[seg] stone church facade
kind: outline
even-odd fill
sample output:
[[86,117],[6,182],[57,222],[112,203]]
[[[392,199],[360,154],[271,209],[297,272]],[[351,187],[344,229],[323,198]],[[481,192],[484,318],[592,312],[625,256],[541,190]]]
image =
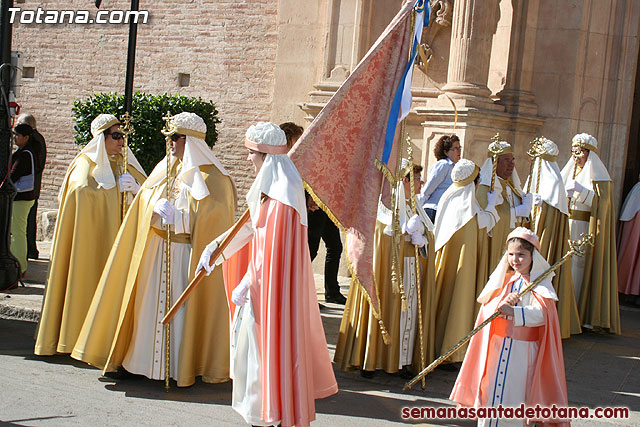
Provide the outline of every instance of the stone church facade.
[[[560,147],[559,166],[569,158],[571,136],[584,131],[598,138],[600,156],[611,173],[616,189],[615,200],[617,209],[640,173],[640,79],[638,71],[640,25],[640,2],[632,0],[430,0],[433,10],[430,26],[423,31],[422,44],[430,57],[425,74],[415,69],[412,87],[414,102],[407,124],[419,161],[427,169],[434,161],[431,148],[440,135],[455,131],[462,141],[463,156],[481,164],[491,138],[497,133],[514,145],[520,177],[528,174],[528,141],[543,134]],[[400,8],[401,0],[222,0],[142,1],[139,9],[150,11],[148,24],[139,24],[134,89],[151,93],[176,93],[215,101],[222,120],[215,152],[237,180],[240,195],[245,193],[253,177],[241,140],[247,127],[258,120],[293,121],[306,127],[361,59]],[[47,140],[49,155],[40,204],[44,210],[56,210],[56,194],[66,168],[78,149],[73,143],[72,102],[98,92],[123,92],[125,73],[128,25],[13,24],[13,50],[19,51],[24,63],[18,102],[38,119],[38,128]],[[59,1],[15,1],[23,9],[61,9]],[[66,8],[96,12],[92,1],[66,1]],[[127,9],[129,2],[122,0],[103,0],[102,9]]]

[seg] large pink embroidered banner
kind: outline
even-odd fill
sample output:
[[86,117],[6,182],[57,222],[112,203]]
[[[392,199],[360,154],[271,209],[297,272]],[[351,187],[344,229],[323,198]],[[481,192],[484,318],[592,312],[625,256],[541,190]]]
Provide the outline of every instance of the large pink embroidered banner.
[[352,274],[358,279],[368,294],[373,311],[379,318],[379,306],[373,274],[373,238],[382,176],[375,164],[375,160],[382,157],[387,121],[394,95],[402,77],[408,58],[410,43],[410,12],[415,1],[406,3],[362,60],[318,115],[289,154],[303,178],[323,207],[346,232],[347,238],[345,246]]

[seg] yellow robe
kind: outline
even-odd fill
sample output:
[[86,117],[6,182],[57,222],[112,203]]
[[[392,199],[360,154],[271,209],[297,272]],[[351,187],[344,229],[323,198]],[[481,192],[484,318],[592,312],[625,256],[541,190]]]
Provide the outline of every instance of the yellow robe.
[[589,233],[594,235],[595,243],[593,247],[588,247],[585,256],[585,266],[584,275],[578,307],[582,324],[586,324],[602,328],[616,334],[621,334],[618,295],[617,265],[615,235],[615,210],[613,204],[613,183],[609,181],[593,181],[593,189],[594,193],[589,224]]
[[[51,261],[34,352],[38,355],[52,355],[57,353],[70,353],[74,346],[88,310],[105,264],[121,223],[121,195],[117,183],[119,175],[118,156],[110,162],[116,181],[116,186],[108,190],[99,187],[91,174],[96,165],[86,155],[80,155],[72,162],[60,192],[62,196],[59,208],[51,254]],[[140,184],[146,179],[144,173],[130,166],[129,171]],[[99,241],[95,240],[99,234]]]
[[[533,211],[535,216],[535,234],[539,236],[541,248],[540,253],[551,266],[561,259],[569,250],[568,241],[571,237],[569,228],[568,217],[551,205],[543,202],[542,207],[534,207]],[[555,275],[552,281],[555,290],[558,296],[557,308],[560,326],[561,336],[564,340],[572,334],[577,334],[581,333],[580,321],[572,279],[571,268],[571,262],[567,261],[564,265],[555,271]]]
[[[435,317],[435,356],[439,357],[445,353],[469,333],[473,329],[480,305],[476,300],[488,280],[489,272],[487,268],[488,262],[488,237],[485,229],[478,229],[477,217],[473,216],[461,229],[457,230],[449,240],[436,254],[436,274],[434,307]],[[446,360],[450,363],[464,361],[467,343]]]
[[[121,365],[129,346],[135,322],[135,302],[137,287],[137,277],[147,240],[151,234],[150,225],[154,206],[157,200],[166,196],[166,176],[160,184],[150,189],[143,186],[131,207],[114,245],[72,356],[107,371],[114,371]],[[204,382],[223,382],[229,379],[229,311],[224,289],[221,269],[216,269],[198,285],[181,310],[185,310],[185,314],[179,354],[177,386],[189,386],[195,382],[195,377],[201,376]],[[200,170],[210,192],[208,196],[199,201],[189,197],[191,241],[192,249],[189,270],[189,281],[193,278],[200,255],[212,238],[221,234],[233,224],[237,200],[231,178],[222,174],[214,165],[203,165]],[[162,161],[157,167],[166,168],[166,161]]]
[[[391,237],[383,233],[385,226],[382,222],[376,222],[374,245],[374,274],[378,298],[380,302],[381,316],[390,336],[390,344],[384,344],[377,319],[372,314],[367,297],[363,290],[353,283],[350,288],[341,324],[334,360],[345,371],[359,369],[370,371],[381,369],[388,373],[399,372],[400,342],[400,322],[402,306],[400,293],[393,293],[391,277]],[[420,258],[421,275],[420,280],[425,366],[433,359],[433,326],[431,304],[434,285],[434,268],[433,236],[428,232],[429,247],[427,259]],[[420,338],[416,335],[411,370],[416,374],[420,369]],[[404,256],[413,256],[415,247],[406,241],[401,247],[400,256],[401,264]],[[416,322],[416,334],[420,328]]]
[[[488,271],[491,272],[496,268],[506,250],[506,238],[513,229],[510,224],[511,218],[511,207],[508,201],[506,189],[509,185],[508,181],[496,176],[496,180],[500,180],[502,187],[502,191],[503,203],[495,207],[500,219],[492,229],[488,244]],[[476,194],[476,199],[482,208],[486,210],[487,204],[487,195],[490,190],[488,186],[482,184],[477,187]],[[521,195],[512,189],[511,190],[515,197],[520,197]]]

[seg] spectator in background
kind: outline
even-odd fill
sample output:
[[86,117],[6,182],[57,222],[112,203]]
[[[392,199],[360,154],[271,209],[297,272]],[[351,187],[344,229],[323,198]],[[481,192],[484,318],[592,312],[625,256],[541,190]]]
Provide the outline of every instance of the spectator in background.
[[34,153],[37,158],[37,163],[34,178],[34,189],[35,197],[34,202],[30,210],[28,215],[26,232],[27,246],[27,259],[39,259],[39,253],[36,245],[37,223],[37,213],[38,201],[40,193],[42,176],[46,161],[46,146],[44,137],[38,131],[36,127],[36,120],[31,114],[23,113],[17,116],[16,121],[16,125],[24,124],[29,125],[32,129],[30,140],[34,147]]
[[[325,267],[324,271],[325,289],[325,298],[326,302],[345,305],[346,298],[341,294],[338,281],[338,274],[341,254],[343,250],[339,229],[321,208],[320,209],[311,196],[305,190],[305,195],[307,203],[308,225],[308,240],[311,259],[313,261],[317,255],[321,238],[324,242],[326,247]],[[303,133],[303,128],[291,122],[281,123],[280,128],[284,131],[287,138],[287,144],[289,150],[295,143]]]
[[11,251],[20,263],[22,276],[27,272],[27,241],[26,237],[27,217],[36,197],[34,188],[35,172],[38,167],[38,145],[32,139],[33,130],[28,124],[18,124],[13,131],[15,142],[18,148],[13,154],[10,171],[10,176],[16,188],[17,193],[13,202],[11,225]]
[[454,134],[450,135],[444,135],[437,141],[433,151],[435,156],[438,160],[432,167],[429,172],[426,182],[421,191],[419,199],[431,221],[435,223],[435,219],[438,203],[442,195],[452,183],[451,174],[454,165],[460,160],[461,154],[461,148],[459,138]]

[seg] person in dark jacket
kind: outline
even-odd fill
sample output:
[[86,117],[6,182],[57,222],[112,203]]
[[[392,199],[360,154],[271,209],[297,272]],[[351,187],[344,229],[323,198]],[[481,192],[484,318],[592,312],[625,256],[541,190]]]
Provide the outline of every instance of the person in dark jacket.
[[41,186],[42,176],[46,161],[46,146],[44,136],[36,129],[36,120],[31,114],[23,113],[16,117],[16,125],[23,124],[29,125],[33,131],[30,138],[32,143],[37,147],[37,154],[38,160],[35,173],[34,187],[35,195],[34,203],[29,212],[28,216],[26,233],[27,237],[27,259],[39,259],[39,252],[36,245],[37,223],[37,214],[38,202]]
[[[321,239],[325,242],[326,252],[324,275],[325,285],[325,301],[330,303],[345,304],[346,298],[341,294],[338,279],[338,274],[341,255],[343,248],[339,229],[331,220],[325,212],[314,202],[309,193],[305,191],[305,197],[307,202],[308,228],[308,241],[311,259],[313,261],[317,255]],[[281,123],[280,128],[284,131],[287,138],[287,143],[288,149],[291,149],[295,143],[303,133],[303,128],[291,122]]]
[[11,236],[11,252],[20,261],[22,275],[26,274],[27,266],[27,240],[26,236],[27,218],[36,197],[35,188],[35,174],[38,167],[38,146],[32,138],[33,130],[28,124],[18,124],[13,131],[16,145],[18,149],[13,153],[10,172],[10,177],[16,187],[17,193],[14,199],[12,209]]

